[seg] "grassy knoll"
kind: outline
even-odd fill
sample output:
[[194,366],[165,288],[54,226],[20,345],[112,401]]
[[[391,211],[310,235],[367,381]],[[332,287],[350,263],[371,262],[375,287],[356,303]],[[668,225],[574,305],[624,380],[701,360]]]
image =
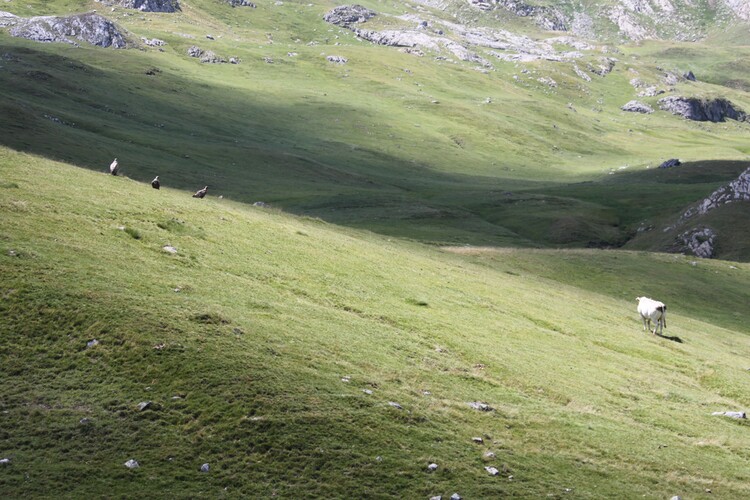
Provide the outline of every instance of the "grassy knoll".
[[[714,261],[692,266],[683,257],[631,252],[514,250],[485,252],[439,249],[215,198],[195,200],[186,192],[168,188],[156,191],[145,185],[2,148],[0,152],[0,413],[1,458],[10,457],[12,464],[0,467],[0,491],[4,497],[83,496],[236,496],[424,498],[458,492],[466,498],[515,497],[703,497],[738,498],[749,496],[750,439],[746,422],[713,417],[711,411],[744,410],[749,406],[748,265]],[[644,333],[635,314],[635,295],[662,297],[671,306],[666,339]],[[488,402],[496,411],[478,413],[465,403]],[[134,471],[122,464],[132,457],[142,464]],[[483,469],[491,464],[501,471],[495,478]],[[151,408],[138,411],[141,401],[153,401]],[[212,466],[207,474],[197,470],[206,461]],[[430,462],[440,465],[435,473],[426,472]]]

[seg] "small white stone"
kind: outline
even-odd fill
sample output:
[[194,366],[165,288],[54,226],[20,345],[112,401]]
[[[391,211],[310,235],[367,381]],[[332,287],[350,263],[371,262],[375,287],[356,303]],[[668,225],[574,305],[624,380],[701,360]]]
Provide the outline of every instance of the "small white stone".
[[431,472],[433,472],[438,469],[438,465],[436,463],[432,463],[428,465],[427,469]]
[[484,442],[482,437],[473,437],[472,440],[474,443],[481,444]]
[[200,471],[205,473],[209,472],[210,467],[209,464],[210,463],[205,463],[201,465],[200,470]]
[[138,409],[139,411],[143,411],[148,408],[152,405],[152,402],[150,401],[145,401],[138,404]]
[[453,500],[462,500],[462,497],[457,493],[455,493],[451,495],[450,499]]
[[9,465],[11,462],[12,461],[8,458],[2,458],[4,459],[0,459],[0,465]]
[[484,454],[485,459],[486,458],[495,458],[496,456],[494,452],[488,451]]
[[497,476],[499,474],[499,470],[497,468],[489,466],[485,467],[485,469],[489,474],[493,476]]
[[176,248],[170,245],[165,245],[164,247],[163,245],[163,250],[169,253],[173,254],[177,254],[178,252]]
[[90,340],[92,341],[87,342],[87,348],[91,348],[99,344],[100,342],[96,339]]
[[363,391],[365,394],[372,395],[373,393],[373,391],[369,389],[363,389]]
[[135,460],[134,459],[130,459],[124,464],[127,468],[132,469],[137,468],[139,467],[139,463]]
[[389,401],[388,404],[393,407],[400,410],[404,408],[400,405],[401,404],[395,402]]

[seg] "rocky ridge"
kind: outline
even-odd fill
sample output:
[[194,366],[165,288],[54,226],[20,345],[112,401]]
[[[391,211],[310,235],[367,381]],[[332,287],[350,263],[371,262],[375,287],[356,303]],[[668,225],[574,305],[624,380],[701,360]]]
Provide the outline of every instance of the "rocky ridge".
[[711,99],[702,99],[690,97],[674,96],[670,96],[658,100],[660,109],[665,110],[690,120],[699,121],[724,122],[727,117],[738,121],[745,121],[746,115],[743,111],[737,108],[729,101],[723,98]]
[[126,8],[138,10],[144,12],[157,12],[172,13],[180,10],[179,0],[105,0],[101,3],[112,6],[115,5]]
[[688,210],[682,215],[681,219],[686,220],[698,215],[703,215],[712,210],[726,204],[738,201],[750,201],[750,168],[740,175],[737,179],[713,192],[712,194],[703,200],[696,206]]
[[51,42],[77,44],[76,40],[85,42],[102,47],[125,48],[127,44],[125,38],[115,24],[102,16],[95,13],[84,13],[64,17],[52,16],[41,16],[29,18],[16,18],[10,30],[10,34],[15,37],[19,37],[40,42]]

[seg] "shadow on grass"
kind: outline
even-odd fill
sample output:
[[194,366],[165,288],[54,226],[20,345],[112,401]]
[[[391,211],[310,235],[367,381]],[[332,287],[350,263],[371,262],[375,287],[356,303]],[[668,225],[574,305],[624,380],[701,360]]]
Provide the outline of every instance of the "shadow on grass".
[[657,336],[664,339],[679,343],[683,343],[683,341],[680,337],[676,336],[668,336],[660,334],[654,334]]

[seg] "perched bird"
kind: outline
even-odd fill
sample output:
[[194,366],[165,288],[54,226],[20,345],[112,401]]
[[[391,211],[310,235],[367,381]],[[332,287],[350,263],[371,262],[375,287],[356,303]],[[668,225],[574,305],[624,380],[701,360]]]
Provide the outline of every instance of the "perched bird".
[[157,176],[152,180],[151,184],[154,189],[160,189],[160,185],[159,176]]
[[119,170],[119,164],[117,160],[117,158],[115,158],[113,162],[110,165],[109,169],[111,174],[115,176],[116,176]]
[[204,188],[197,191],[193,196],[195,198],[204,198],[207,192],[207,190],[208,186],[205,186]]

